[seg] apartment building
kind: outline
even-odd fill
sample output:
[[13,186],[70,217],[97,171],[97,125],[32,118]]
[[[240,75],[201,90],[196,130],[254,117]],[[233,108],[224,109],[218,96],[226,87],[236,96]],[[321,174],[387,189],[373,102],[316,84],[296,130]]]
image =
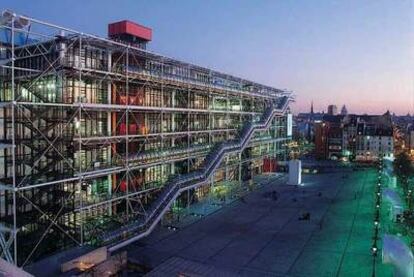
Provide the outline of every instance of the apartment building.
[[315,147],[316,157],[319,159],[339,159],[342,155],[342,122],[343,116],[339,115],[329,115],[325,114],[327,115],[323,115],[322,120],[314,123],[315,125]]
[[129,21],[116,22],[108,26],[108,39],[86,34],[35,19],[5,11],[0,19],[0,123],[0,160],[2,165],[0,175],[0,255],[9,261],[22,266],[51,253],[75,246],[107,246],[114,250],[149,234],[162,219],[184,210],[193,204],[205,201],[223,201],[222,195],[217,196],[216,192],[227,193],[227,197],[235,197],[255,175],[274,167],[274,162],[286,159],[286,146],[291,136],[291,117],[289,113],[289,103],[292,98],[289,92],[174,59],[148,51],[147,46],[152,39],[151,29]]
[[321,159],[335,159],[343,157],[360,162],[372,162],[376,161],[381,157],[389,157],[393,156],[394,149],[393,126],[390,114],[386,113],[382,115],[339,115],[335,116],[325,115],[322,121],[315,124],[315,148],[317,157]]
[[394,146],[393,130],[391,116],[388,112],[383,115],[377,116],[359,116],[357,120],[356,129],[356,138],[355,145],[356,149],[355,154],[355,159],[358,161],[365,161],[369,162],[376,161],[381,157],[387,157],[389,158],[393,156]]

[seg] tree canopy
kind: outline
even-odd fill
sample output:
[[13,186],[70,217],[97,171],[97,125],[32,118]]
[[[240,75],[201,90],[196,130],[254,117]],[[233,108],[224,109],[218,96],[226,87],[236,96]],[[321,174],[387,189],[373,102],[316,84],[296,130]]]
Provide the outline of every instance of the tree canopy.
[[399,154],[395,157],[394,164],[394,171],[398,177],[403,179],[407,179],[413,174],[414,170],[409,157],[407,153],[403,152]]

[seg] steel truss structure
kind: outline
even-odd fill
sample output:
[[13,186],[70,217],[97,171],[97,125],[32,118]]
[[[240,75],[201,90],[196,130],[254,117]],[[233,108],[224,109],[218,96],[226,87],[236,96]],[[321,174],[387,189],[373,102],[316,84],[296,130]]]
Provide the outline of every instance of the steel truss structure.
[[[287,128],[288,103],[292,100],[291,93],[156,54],[133,45],[82,33],[21,15],[11,14],[9,19],[0,23],[0,128],[0,160],[2,164],[0,175],[0,256],[22,267],[45,255],[70,247],[88,244],[110,244],[115,248],[142,234],[150,232],[165,214],[171,212],[171,205],[187,205],[209,193],[224,180],[241,186],[254,175],[261,172],[264,159],[286,160],[286,143],[290,140]],[[31,23],[27,26],[19,26],[18,20]],[[139,227],[131,228],[131,223],[137,223]]]

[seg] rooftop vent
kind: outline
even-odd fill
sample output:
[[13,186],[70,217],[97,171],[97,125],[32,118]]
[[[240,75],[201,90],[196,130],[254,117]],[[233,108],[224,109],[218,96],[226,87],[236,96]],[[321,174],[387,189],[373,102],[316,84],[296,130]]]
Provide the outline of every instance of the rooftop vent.
[[127,20],[125,20],[118,22],[108,24],[108,34],[109,38],[117,41],[121,41],[132,45],[137,46],[140,48],[146,49],[146,44],[152,40],[152,29],[138,24]]

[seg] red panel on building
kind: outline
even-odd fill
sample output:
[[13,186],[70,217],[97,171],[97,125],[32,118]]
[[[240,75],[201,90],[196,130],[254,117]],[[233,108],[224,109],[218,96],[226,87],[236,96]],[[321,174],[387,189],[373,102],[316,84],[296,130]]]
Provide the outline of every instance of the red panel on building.
[[121,123],[119,126],[119,133],[117,134],[121,135],[125,135],[126,133],[126,125],[125,123]]
[[275,158],[264,158],[263,161],[263,172],[267,173],[270,172],[276,172],[277,168],[277,162]]
[[122,182],[121,180],[120,186],[121,187],[119,187],[121,192],[126,192],[127,185],[125,180],[123,180]]
[[[128,129],[129,135],[135,135],[139,132],[138,131],[139,128],[137,124],[132,124],[134,123],[130,124],[129,125],[129,131]],[[119,124],[118,135],[126,135],[127,128],[125,123],[121,123]]]
[[139,104],[139,100],[138,96],[130,96],[120,95],[122,96],[118,96],[118,99],[117,104],[125,105],[126,104],[133,105],[137,105]]
[[129,127],[129,134],[134,135],[138,134],[137,133],[138,128],[137,124],[130,124]]
[[108,31],[109,37],[111,37],[123,34],[128,34],[139,38],[146,41],[151,41],[152,39],[152,29],[138,24],[127,20],[123,20],[123,21],[112,23],[108,25]]

